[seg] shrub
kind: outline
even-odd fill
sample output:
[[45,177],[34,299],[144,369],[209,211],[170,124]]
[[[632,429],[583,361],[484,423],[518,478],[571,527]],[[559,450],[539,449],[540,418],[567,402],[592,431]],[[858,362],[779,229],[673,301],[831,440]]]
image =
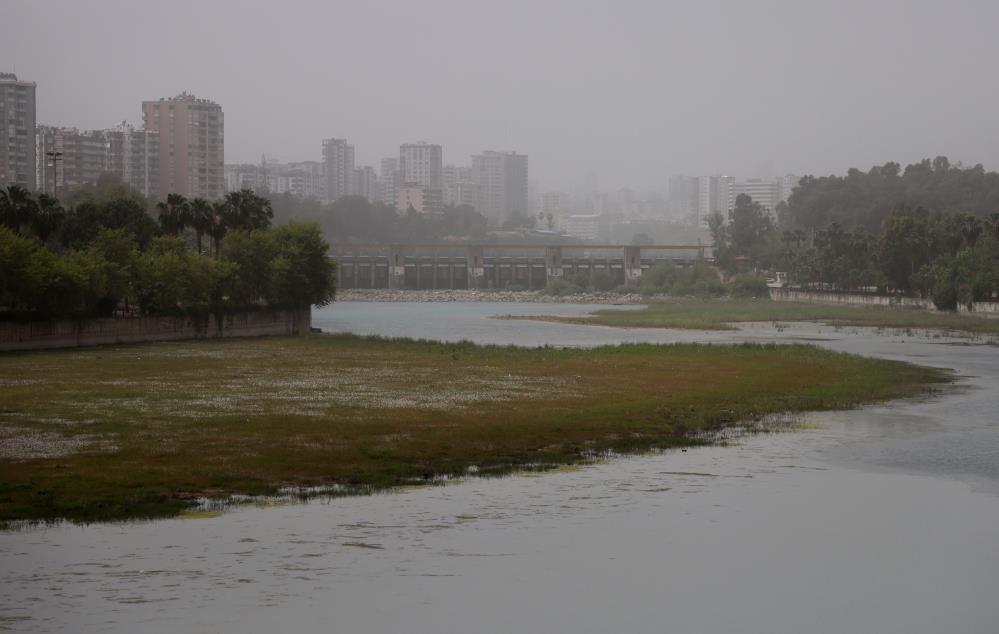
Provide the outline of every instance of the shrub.
[[554,278],[549,280],[543,292],[548,295],[555,296],[564,296],[577,294],[583,291],[578,285],[567,279],[559,278]]
[[734,276],[729,285],[730,293],[733,297],[742,298],[754,298],[769,297],[769,290],[766,284],[766,278],[758,274],[742,274]]

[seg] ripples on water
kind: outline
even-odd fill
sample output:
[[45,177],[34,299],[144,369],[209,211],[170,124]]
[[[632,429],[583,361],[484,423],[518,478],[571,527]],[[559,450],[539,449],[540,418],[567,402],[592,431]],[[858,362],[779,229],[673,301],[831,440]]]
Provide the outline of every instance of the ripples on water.
[[580,314],[591,306],[352,304],[318,312],[315,324],[325,329],[397,336],[478,340],[491,343],[590,345],[623,341],[731,340],[735,338],[814,337],[827,347],[958,368],[967,388],[940,398],[848,412],[811,415],[803,432],[745,437],[736,444],[612,460],[578,469],[416,488],[399,493],[237,509],[217,517],[84,527],[65,525],[0,534],[0,627],[16,631],[129,632],[151,631],[548,632],[994,632],[999,612],[993,593],[999,579],[999,507],[995,411],[999,411],[999,360],[993,347],[942,345],[939,339],[866,335],[857,330],[791,324],[780,332],[763,325],[742,334],[626,330],[487,319],[492,313]]

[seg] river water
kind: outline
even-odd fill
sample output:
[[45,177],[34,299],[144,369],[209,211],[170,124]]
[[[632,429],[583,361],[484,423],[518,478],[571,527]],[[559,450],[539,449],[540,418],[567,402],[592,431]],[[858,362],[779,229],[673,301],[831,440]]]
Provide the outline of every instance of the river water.
[[632,330],[491,319],[496,314],[582,314],[596,307],[568,305],[345,303],[314,313],[314,324],[330,331],[525,345],[592,345],[630,341],[809,341],[828,348],[951,368],[959,376],[958,387],[939,396],[853,411],[809,415],[805,431],[747,437],[736,445],[617,459],[575,470],[469,481],[380,495],[236,509],[216,518],[86,526],[61,525],[0,534],[0,629],[31,632],[525,632],[996,633],[999,628],[999,356],[996,346],[920,333],[837,329],[818,324],[752,325],[733,333]]

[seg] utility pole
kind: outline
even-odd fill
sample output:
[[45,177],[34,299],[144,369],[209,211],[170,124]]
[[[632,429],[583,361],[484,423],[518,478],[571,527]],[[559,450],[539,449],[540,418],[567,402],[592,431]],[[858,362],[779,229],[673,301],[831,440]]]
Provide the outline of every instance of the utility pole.
[[58,199],[58,177],[57,162],[61,160],[63,155],[63,152],[55,150],[46,151],[46,156],[51,159],[53,170],[53,178],[52,182],[53,188],[53,196]]

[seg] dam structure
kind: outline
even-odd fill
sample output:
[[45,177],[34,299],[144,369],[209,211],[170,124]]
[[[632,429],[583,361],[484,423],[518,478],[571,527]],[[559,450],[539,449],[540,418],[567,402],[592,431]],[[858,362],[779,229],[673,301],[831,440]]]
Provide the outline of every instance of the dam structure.
[[709,245],[585,245],[416,243],[410,244],[332,243],[329,256],[338,263],[338,287],[345,289],[387,289],[410,290],[457,289],[503,289],[515,287],[526,290],[541,290],[553,279],[590,279],[601,271],[609,276],[615,286],[637,285],[644,271],[662,262],[683,267],[705,260]]

